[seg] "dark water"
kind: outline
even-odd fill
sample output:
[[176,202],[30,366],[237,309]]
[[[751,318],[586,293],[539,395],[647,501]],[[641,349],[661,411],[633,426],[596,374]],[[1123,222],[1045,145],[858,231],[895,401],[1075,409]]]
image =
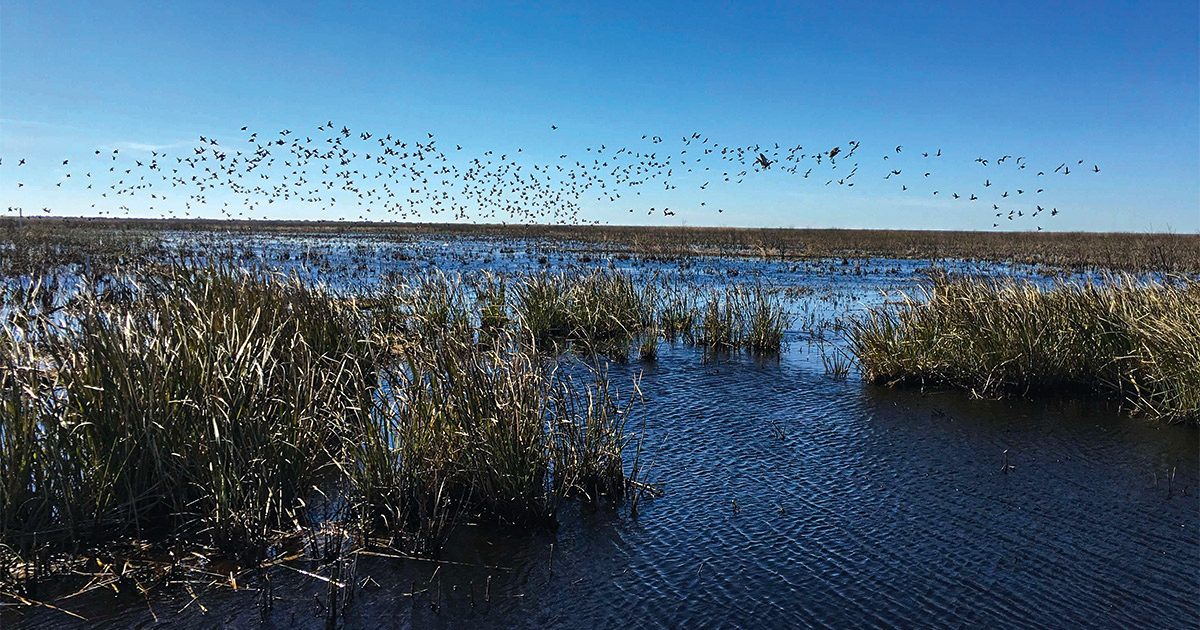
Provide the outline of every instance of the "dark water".
[[[461,526],[437,561],[361,556],[355,569],[356,588],[340,622],[347,627],[1092,627],[1196,628],[1200,621],[1200,439],[1196,430],[1122,416],[1109,404],[1072,401],[977,401],[955,392],[893,390],[825,376],[818,353],[794,330],[789,350],[778,360],[763,361],[740,355],[714,360],[691,348],[662,343],[658,362],[611,365],[610,376],[617,385],[642,373],[646,459],[666,496],[642,502],[639,515],[588,506],[570,505],[553,532]],[[326,584],[286,569],[271,573],[275,603],[265,611],[254,589],[200,588],[197,601],[181,590],[163,590],[150,599],[98,591],[57,604],[89,617],[87,624],[44,609],[5,614],[4,627],[152,626],[162,622],[195,627],[324,627]],[[878,290],[915,281],[913,262],[878,261],[861,275],[838,269],[840,264],[789,271],[783,263],[701,261],[715,279],[742,265],[781,282],[819,284],[842,296],[820,308],[851,310]]]

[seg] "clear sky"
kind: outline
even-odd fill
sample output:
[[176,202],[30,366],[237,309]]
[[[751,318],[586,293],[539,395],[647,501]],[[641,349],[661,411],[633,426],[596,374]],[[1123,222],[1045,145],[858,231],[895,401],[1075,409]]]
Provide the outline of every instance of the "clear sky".
[[[610,200],[581,199],[581,217],[615,223],[949,229],[1004,229],[1200,232],[1200,14],[1196,0],[1140,2],[975,2],[789,3],[474,4],[442,3],[65,2],[2,0],[0,15],[0,207],[22,206],[27,214],[87,215],[95,195],[65,182],[64,158],[79,164],[101,149],[189,151],[201,134],[231,146],[244,125],[265,135],[287,128],[308,135],[324,122],[410,139],[434,132],[441,143],[463,145],[463,156],[517,151],[529,165],[581,159],[596,145],[654,151],[640,136],[663,136],[662,154],[679,149],[682,138],[696,132],[728,146],[802,146],[810,153],[860,141],[858,186],[851,188],[774,169],[734,182],[698,188],[709,175],[680,176],[678,187]],[[1003,221],[987,210],[1001,188],[1044,186],[1038,202],[1062,212],[1042,221]],[[273,218],[335,218],[317,205],[288,201],[258,213]],[[1069,177],[1031,179],[1032,171],[1080,161]],[[994,161],[1004,155],[1025,156],[1030,169],[1000,171]],[[986,207],[946,199],[951,192],[988,194]],[[919,161],[919,151],[944,151],[936,170]],[[646,208],[666,205],[675,215],[647,214]],[[882,179],[894,167],[910,179]],[[135,215],[158,215],[133,203]],[[197,203],[196,214],[220,216]]]

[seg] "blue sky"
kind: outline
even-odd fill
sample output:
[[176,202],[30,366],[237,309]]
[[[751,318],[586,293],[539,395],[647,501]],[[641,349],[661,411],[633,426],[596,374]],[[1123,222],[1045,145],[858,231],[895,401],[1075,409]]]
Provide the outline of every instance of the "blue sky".
[[[947,192],[991,194],[1002,189],[1044,185],[1039,203],[1062,211],[1050,220],[1000,221],[1003,229],[1200,232],[1200,17],[1196,2],[871,3],[637,4],[261,3],[3,2],[0,10],[0,205],[61,215],[88,214],[94,195],[64,183],[63,158],[81,164],[98,149],[188,151],[201,135],[233,142],[243,124],[266,135],[287,128],[304,134],[330,119],[354,129],[417,139],[429,132],[471,154],[516,152],[530,165],[580,159],[596,145],[647,149],[642,134],[663,136],[662,153],[677,150],[682,137],[697,132],[728,145],[804,145],[809,152],[861,141],[859,185],[851,188],[772,171],[699,189],[707,175],[680,176],[677,188],[609,201],[581,200],[583,218],[619,223],[945,229],[991,229],[995,218],[985,207],[946,200]],[[281,203],[259,213],[272,218],[337,218],[313,204]],[[1086,162],[1068,177],[1029,179],[1033,170]],[[997,170],[994,160],[1003,155],[1026,156],[1028,171]],[[882,177],[903,164],[907,192]],[[939,149],[944,155],[932,169],[916,153]],[[647,207],[673,207],[673,216],[647,215]],[[160,213],[131,203],[133,215],[156,216]],[[198,203],[195,212],[218,216]]]

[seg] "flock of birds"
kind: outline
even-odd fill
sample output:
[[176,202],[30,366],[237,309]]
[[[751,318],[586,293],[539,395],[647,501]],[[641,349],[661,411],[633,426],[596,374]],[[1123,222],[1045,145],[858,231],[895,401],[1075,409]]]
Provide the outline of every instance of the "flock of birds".
[[[183,151],[98,149],[84,159],[62,160],[56,187],[84,193],[92,205],[81,213],[102,216],[156,213],[162,218],[215,217],[250,219],[290,213],[299,204],[320,208],[329,220],[438,220],[576,224],[601,222],[585,218],[584,204],[622,204],[631,213],[645,211],[647,215],[675,216],[681,209],[630,203],[651,187],[668,193],[683,186],[705,191],[714,186],[737,185],[772,170],[820,185],[852,187],[866,177],[868,161],[880,170],[873,174],[897,186],[899,192],[990,204],[995,226],[1024,217],[1055,216],[1060,212],[1036,202],[1049,178],[1083,170],[1100,173],[1099,165],[1084,166],[1083,160],[1037,171],[1024,156],[977,157],[981,190],[961,193],[936,186],[931,165],[942,158],[942,150],[918,151],[916,167],[901,145],[868,158],[857,140],[819,151],[797,145],[725,145],[698,132],[670,141],[648,134],[620,148],[601,144],[573,157],[563,154],[550,161],[527,160],[522,148],[498,154],[491,150],[472,155],[457,144],[443,144],[431,133],[408,139],[337,125],[330,120],[305,133],[282,130],[265,134],[243,126],[232,144],[205,136]],[[26,159],[0,156],[0,169],[18,169],[12,179],[18,189],[25,186],[19,171],[28,168]],[[1014,173],[1032,175],[1019,185],[1000,185],[1003,178]],[[23,213],[23,208],[9,207],[11,213]]]

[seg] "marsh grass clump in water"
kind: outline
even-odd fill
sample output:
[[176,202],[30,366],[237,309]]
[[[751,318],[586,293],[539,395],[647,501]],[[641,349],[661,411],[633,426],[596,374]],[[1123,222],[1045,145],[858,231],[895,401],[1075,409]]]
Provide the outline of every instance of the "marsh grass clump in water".
[[351,473],[355,495],[368,530],[388,532],[394,541],[419,549],[437,548],[449,524],[464,517],[513,523],[545,523],[553,518],[562,499],[575,494],[618,500],[624,496],[626,482],[622,453],[628,438],[625,431],[626,409],[619,409],[602,372],[592,385],[580,387],[558,374],[536,354],[510,338],[488,346],[461,346],[455,351],[425,352],[417,348],[407,353],[401,366],[384,372],[383,387],[388,395],[378,397],[370,429],[354,459],[360,463]]
[[505,276],[485,271],[481,276],[474,279],[472,285],[474,290],[476,306],[479,313],[479,328],[481,341],[490,341],[495,339],[499,334],[510,322],[507,293],[508,289],[508,280]]
[[412,281],[387,287],[382,293],[371,296],[363,302],[371,313],[375,331],[391,346],[398,344],[439,345],[448,340],[469,340],[474,334],[471,316],[471,306],[460,278],[437,273],[422,276]]
[[691,293],[688,289],[678,285],[670,285],[668,289],[659,317],[659,327],[664,338],[669,342],[680,340],[690,343],[694,340],[695,329],[699,313]]
[[652,326],[642,331],[638,347],[638,358],[643,361],[653,361],[657,360],[658,352],[658,345],[661,335],[660,331],[656,326]]
[[744,349],[767,353],[776,353],[781,350],[785,333],[792,319],[787,312],[777,294],[759,284],[749,285],[738,284],[720,291],[714,290],[700,311],[699,328],[695,335],[695,341],[699,345],[718,350],[731,350]]
[[734,294],[732,290],[728,289],[724,291],[713,291],[700,311],[699,328],[695,336],[695,341],[699,345],[718,350],[733,350],[741,346],[742,340],[740,323],[736,315]]
[[52,567],[51,557],[79,557],[128,543],[218,554],[254,567],[306,532],[349,526],[357,545],[383,532],[410,551],[435,549],[447,527],[463,518],[532,523],[551,521],[562,498],[578,495],[616,500],[626,495],[623,459],[625,415],[616,411],[604,375],[588,386],[557,376],[554,358],[536,354],[501,327],[490,344],[475,343],[459,283],[438,277],[365,300],[341,297],[295,278],[240,271],[178,267],[161,276],[114,285],[121,290],[85,290],[51,315],[32,301],[10,304],[6,323],[0,330],[0,583],[26,582]]
[[553,348],[560,342],[569,341],[579,345],[590,353],[606,355],[615,360],[625,360],[629,345],[637,333],[654,322],[656,300],[652,284],[639,288],[630,275],[612,272],[597,271],[575,274],[543,272],[522,277],[516,283],[514,308],[518,324],[525,336],[539,348]]
[[752,288],[742,290],[742,300],[745,322],[744,346],[756,351],[771,352],[779,352],[782,346],[784,335],[791,321],[779,298],[759,284],[755,284]]
[[6,329],[3,384],[8,402],[0,412],[5,466],[17,469],[6,474],[0,504],[0,535],[11,548],[29,550],[37,544],[63,549],[121,538],[188,540],[252,562],[263,558],[270,532],[294,526],[302,506],[337,454],[339,442],[359,419],[363,399],[373,385],[371,359],[356,318],[306,284],[221,270],[177,271],[162,280],[144,282],[139,299],[114,306],[95,294],[82,296],[67,320],[57,323],[42,319],[24,330]]
[[851,347],[867,380],[879,383],[945,384],[965,388],[980,396],[1084,389],[1121,398],[1132,410],[1175,422],[1196,422],[1200,417],[1200,283],[1186,278],[1141,282],[1128,277],[1108,277],[1099,282],[1057,282],[1045,290],[1025,280],[982,278],[939,279],[914,298],[906,297],[900,304],[873,308],[852,326]]
[[553,346],[556,339],[565,339],[572,329],[571,320],[571,302],[566,275],[542,272],[523,277],[516,288],[514,307],[518,325],[529,339],[540,347]]
[[634,474],[629,478],[625,472],[623,453],[631,437],[625,427],[637,399],[637,380],[633,386],[636,394],[621,403],[605,372],[598,368],[594,371],[595,381],[580,388],[571,378],[560,378],[555,381],[552,399],[554,406],[550,434],[552,446],[553,490],[561,498],[580,494],[591,502],[620,500],[638,484],[639,455],[635,452],[631,466]]
[[476,349],[463,345],[456,351],[424,352],[420,347],[407,350],[403,366],[386,372],[383,381],[388,395],[379,397],[374,411],[372,429],[359,454],[360,467],[352,475],[364,515],[372,521],[371,529],[380,528],[419,547],[435,546],[446,525],[461,512],[523,522],[543,520],[553,513],[553,497],[546,491],[546,476],[549,470],[548,445],[545,428],[546,384],[534,357],[500,348]]

